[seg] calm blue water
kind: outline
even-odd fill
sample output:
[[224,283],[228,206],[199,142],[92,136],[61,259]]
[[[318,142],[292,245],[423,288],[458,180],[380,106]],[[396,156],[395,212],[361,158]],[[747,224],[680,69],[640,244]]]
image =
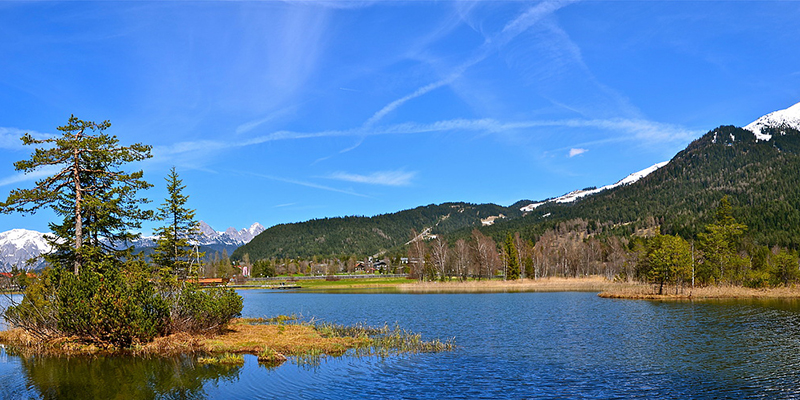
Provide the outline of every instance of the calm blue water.
[[239,292],[245,298],[243,315],[252,317],[296,314],[344,324],[363,322],[372,325],[394,324],[422,334],[425,339],[455,337],[458,350],[446,353],[396,356],[385,358],[325,358],[317,367],[288,362],[271,370],[257,364],[255,357],[247,356],[244,367],[215,371],[185,358],[167,361],[104,358],[89,360],[25,360],[0,352],[0,398],[85,398],[130,393],[130,398],[276,398],[342,399],[363,398],[415,399],[456,398],[800,398],[800,305],[795,301],[662,302],[599,299],[594,293],[432,294],[343,294],[293,293],[255,290]]

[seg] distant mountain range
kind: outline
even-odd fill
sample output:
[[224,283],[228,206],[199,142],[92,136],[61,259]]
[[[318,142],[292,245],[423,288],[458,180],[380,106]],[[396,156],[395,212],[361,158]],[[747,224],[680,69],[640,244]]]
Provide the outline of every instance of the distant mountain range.
[[[36,257],[51,250],[44,237],[45,233],[23,229],[15,229],[0,233],[0,271],[7,270],[16,265],[22,267],[26,260]],[[238,230],[232,227],[224,231],[217,231],[201,220],[200,225],[200,234],[198,242],[202,251],[211,252],[226,250],[229,254],[240,246],[247,243],[266,229],[260,223],[254,223],[249,228]],[[155,246],[156,237],[143,237],[129,244],[141,251],[148,251]],[[39,267],[43,265],[40,261],[34,266]]]
[[372,255],[387,252],[402,252],[413,230],[426,236],[445,235],[450,239],[466,237],[475,227],[498,240],[513,232],[520,232],[524,238],[533,240],[562,221],[579,218],[616,229],[618,234],[630,234],[646,219],[658,221],[665,232],[692,237],[710,220],[721,197],[728,194],[734,207],[735,216],[750,227],[750,236],[760,244],[800,247],[800,102],[789,108],[768,114],[743,127],[721,126],[698,138],[669,161],[656,164],[610,185],[573,191],[562,196],[538,201],[522,200],[508,207],[490,204],[449,203],[427,206],[371,217],[339,217],[273,226],[233,253],[232,259],[240,259],[247,253],[251,259],[326,256]]
[[223,232],[216,231],[210,226],[203,221],[200,221],[200,230],[201,234],[199,240],[201,245],[211,246],[221,244],[229,245],[238,247],[251,241],[256,236],[266,229],[259,223],[252,224],[249,228],[237,230],[231,226]]

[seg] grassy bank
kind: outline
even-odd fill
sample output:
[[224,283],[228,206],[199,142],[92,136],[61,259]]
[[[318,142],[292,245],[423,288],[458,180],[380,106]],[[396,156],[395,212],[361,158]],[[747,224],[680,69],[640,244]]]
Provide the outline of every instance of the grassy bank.
[[327,280],[323,276],[319,279],[313,279],[293,281],[291,280],[282,281],[278,280],[266,284],[262,282],[251,281],[252,284],[237,287],[237,289],[258,289],[265,285],[277,287],[282,283],[288,285],[297,285],[301,286],[302,290],[327,290],[373,289],[382,288],[393,288],[410,281],[406,278],[345,278],[337,280]]
[[356,355],[448,351],[454,348],[452,341],[423,341],[420,336],[397,328],[391,329],[387,327],[375,328],[358,325],[351,327],[315,322],[300,322],[294,317],[281,316],[269,319],[236,319],[222,332],[211,334],[194,334],[182,333],[156,338],[153,342],[127,349],[105,348],[82,343],[73,338],[59,338],[43,341],[29,335],[19,328],[0,332],[0,342],[23,354],[57,356],[70,356],[104,354],[128,354],[147,357],[193,353],[203,355],[200,360],[205,363],[237,363],[243,353],[257,355],[260,361],[274,363],[284,362],[289,356],[301,358],[317,358],[323,356],[339,356],[351,351]]
[[[436,293],[451,292],[455,293],[486,292],[562,291],[603,291],[623,284],[615,283],[599,276],[576,278],[545,278],[534,280],[527,279],[512,281],[504,281],[499,279],[485,280],[470,280],[463,282],[454,280],[445,282],[435,281],[426,281],[422,282],[405,278],[381,278],[343,279],[335,281],[329,281],[324,279],[314,280],[287,281],[283,283],[300,285],[302,291],[318,291],[373,289],[391,289],[405,293]],[[277,281],[273,286],[278,286],[283,281]],[[252,288],[261,288],[261,284],[252,286]]]

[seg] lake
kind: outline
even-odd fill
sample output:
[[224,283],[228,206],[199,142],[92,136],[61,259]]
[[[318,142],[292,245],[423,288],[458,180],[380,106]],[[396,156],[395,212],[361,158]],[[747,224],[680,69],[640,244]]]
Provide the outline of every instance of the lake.
[[254,356],[245,356],[245,366],[229,368],[198,365],[191,356],[168,359],[136,359],[125,357],[98,357],[90,359],[18,358],[0,349],[0,398],[293,398],[328,399],[377,398],[400,399],[489,398],[800,398],[800,303],[795,300],[668,302],[600,299],[593,293],[392,294],[388,293],[312,293],[248,290],[239,292],[244,298],[243,316],[253,317],[295,314],[343,324],[394,325],[422,334],[424,339],[455,337],[457,351],[441,353],[359,358],[352,357],[324,358],[316,366],[292,361],[271,369],[259,365]]

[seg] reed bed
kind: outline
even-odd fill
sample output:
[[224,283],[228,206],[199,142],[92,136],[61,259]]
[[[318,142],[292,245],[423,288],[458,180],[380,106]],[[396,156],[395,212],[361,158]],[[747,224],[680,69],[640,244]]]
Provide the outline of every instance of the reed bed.
[[244,365],[244,357],[239,354],[224,353],[224,354],[215,356],[205,357],[198,357],[197,362],[203,365],[218,365],[239,366]]
[[378,328],[359,324],[348,326],[326,323],[319,323],[314,326],[324,335],[331,337],[350,337],[368,339],[359,344],[354,350],[359,355],[385,355],[405,353],[427,353],[449,351],[455,350],[455,339],[453,338],[444,341],[437,339],[427,341],[422,339],[421,335],[401,328],[396,324],[392,329],[388,325]]
[[599,296],[605,298],[636,299],[678,300],[697,299],[737,299],[800,298],[800,288],[793,286],[788,286],[772,288],[749,288],[741,286],[732,286],[728,285],[697,287],[693,288],[689,286],[679,287],[676,294],[676,286],[665,286],[662,295],[658,295],[658,286],[647,284],[634,284],[630,285],[613,287],[607,291],[601,292]]
[[511,280],[507,281],[499,280],[491,280],[447,281],[443,282],[437,281],[407,283],[396,286],[399,291],[409,293],[476,293],[499,292],[551,292],[574,291],[604,291],[620,285],[629,285],[625,283],[618,283],[601,276],[588,276],[573,278],[551,277],[547,278]]

